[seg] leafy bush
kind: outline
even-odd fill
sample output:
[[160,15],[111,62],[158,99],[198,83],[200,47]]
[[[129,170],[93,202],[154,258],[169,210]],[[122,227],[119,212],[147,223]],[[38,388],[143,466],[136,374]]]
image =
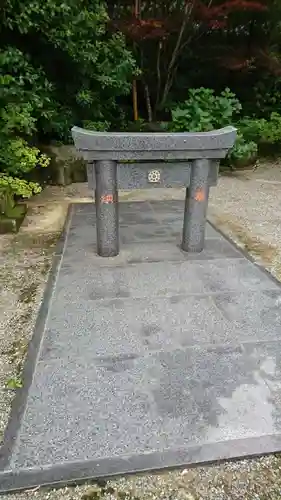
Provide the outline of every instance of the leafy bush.
[[208,131],[226,126],[232,123],[241,109],[241,105],[235,95],[228,88],[219,95],[217,97],[212,89],[205,88],[189,89],[189,98],[183,103],[177,105],[171,109],[172,117],[171,130],[181,132],[188,131],[199,132]]
[[132,55],[126,48],[124,37],[118,33],[113,34],[108,31],[108,16],[104,3],[97,0],[82,3],[75,0],[47,0],[43,3],[39,0],[29,1],[6,0],[0,8],[2,27],[1,37],[3,53],[0,57],[0,73],[9,77],[11,90],[16,99],[29,104],[31,114],[36,120],[35,126],[40,138],[65,141],[70,140],[70,129],[73,124],[81,125],[83,120],[98,122],[106,121],[112,124],[117,123],[123,117],[117,102],[120,96],[125,95],[130,91],[132,77],[136,70]]
[[[38,92],[42,75],[39,70],[37,74],[32,73],[29,62],[18,49],[1,51],[0,58],[0,66],[5,70],[0,79],[0,212],[6,214],[11,211],[14,206],[14,196],[29,197],[34,193],[40,191],[40,186],[23,178],[37,167],[44,167],[48,165],[49,160],[46,155],[41,154],[39,149],[29,144],[24,137],[30,137],[35,133],[37,120],[48,100],[44,103],[44,98],[40,99]],[[9,72],[15,64],[14,76]],[[16,75],[19,70],[21,74]]]
[[15,195],[25,198],[29,198],[32,194],[41,192],[41,188],[39,184],[20,178],[37,167],[46,167],[49,162],[49,158],[45,155],[40,153],[38,148],[29,146],[27,142],[21,138],[15,136],[11,138],[0,133],[0,213],[6,215],[10,214],[15,205],[14,198]]
[[229,153],[226,160],[226,163],[232,166],[245,166],[252,162],[256,157],[258,152],[258,148],[257,144],[253,141],[247,141],[242,135],[238,134],[237,139],[234,146]]
[[[201,88],[189,90],[189,99],[172,109],[172,121],[168,128],[172,131],[181,132],[203,132],[221,128],[233,124],[241,110],[241,104],[233,93],[228,88],[216,97],[212,89]],[[252,140],[245,137],[240,133],[234,146],[227,156],[226,163],[231,165],[246,164],[256,157],[257,151],[257,144]]]
[[269,120],[262,118],[261,119],[245,118],[241,120],[238,125],[240,131],[246,139],[257,142],[259,145],[266,144],[275,145],[281,142],[281,115],[277,113],[273,112],[270,116]]
[[50,161],[45,154],[41,154],[38,148],[29,146],[25,140],[19,137],[7,138],[2,137],[0,149],[0,167],[1,171],[5,171],[6,174],[13,175],[23,175],[28,173],[36,167],[46,167]]
[[41,189],[39,185],[31,182],[33,169],[45,167],[49,160],[35,146],[39,141],[58,140],[66,142],[70,140],[70,129],[75,124],[89,126],[103,131],[124,118],[118,106],[117,99],[129,92],[131,79],[136,70],[134,61],[130,53],[126,48],[124,38],[119,34],[110,34],[107,29],[108,19],[105,4],[97,0],[82,3],[75,0],[45,0],[42,4],[40,0],[29,1],[5,0],[0,7],[0,20],[1,24],[0,37],[1,42],[0,59],[0,193],[2,212],[13,205],[14,195],[28,197]]
[[105,132],[109,130],[110,126],[110,124],[108,121],[94,122],[90,120],[83,120],[82,124],[85,129],[97,131],[101,132]]
[[3,214],[9,217],[13,215],[15,206],[14,196],[16,195],[24,198],[28,198],[35,194],[40,192],[41,188],[38,184],[33,182],[29,182],[25,180],[0,174],[0,214]]
[[252,99],[247,104],[246,111],[251,115],[259,117],[263,117],[268,119],[273,112],[281,113],[281,78],[275,75],[268,74],[262,77],[261,81],[256,84],[252,92]]

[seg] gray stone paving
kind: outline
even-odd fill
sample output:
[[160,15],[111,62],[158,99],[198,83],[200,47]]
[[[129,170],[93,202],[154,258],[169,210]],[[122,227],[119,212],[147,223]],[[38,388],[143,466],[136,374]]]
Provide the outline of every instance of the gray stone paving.
[[187,464],[281,450],[281,376],[280,371],[281,293],[279,284],[251,262],[210,225],[207,229],[206,249],[200,254],[186,254],[179,249],[184,202],[177,201],[120,203],[121,254],[117,257],[106,259],[95,255],[95,225],[94,206],[90,204],[74,205],[62,259],[51,301],[25,409],[11,455],[0,478],[0,491],[47,483]]

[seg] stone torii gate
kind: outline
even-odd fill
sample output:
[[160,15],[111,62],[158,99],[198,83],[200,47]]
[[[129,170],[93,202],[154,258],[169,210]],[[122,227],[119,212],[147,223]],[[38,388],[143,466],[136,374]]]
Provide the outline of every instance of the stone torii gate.
[[234,144],[236,137],[236,128],[228,127],[210,132],[196,133],[138,133],[98,132],[72,127],[72,135],[75,146],[87,163],[87,168],[89,188],[95,192],[97,241],[97,253],[103,257],[113,257],[119,254],[118,189],[135,189],[157,187],[186,187],[185,209],[183,219],[182,250],[188,252],[199,252],[203,250],[204,244],[207,208],[208,204],[209,188],[217,184],[219,164],[220,159],[225,157]]

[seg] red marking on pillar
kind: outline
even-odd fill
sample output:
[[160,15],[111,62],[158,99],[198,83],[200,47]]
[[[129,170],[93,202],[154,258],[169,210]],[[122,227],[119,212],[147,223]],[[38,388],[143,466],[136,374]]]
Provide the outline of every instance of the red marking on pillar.
[[195,194],[194,199],[199,202],[203,202],[205,199],[205,194],[203,189],[198,189]]
[[105,204],[109,204],[114,203],[114,196],[110,194],[106,194],[108,195],[102,195],[100,199],[100,202]]

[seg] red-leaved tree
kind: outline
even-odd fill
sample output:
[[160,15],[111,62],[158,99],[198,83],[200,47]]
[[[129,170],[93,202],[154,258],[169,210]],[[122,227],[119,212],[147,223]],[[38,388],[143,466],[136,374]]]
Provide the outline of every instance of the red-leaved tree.
[[[108,0],[108,4],[112,27],[123,32],[126,36],[133,49],[142,72],[141,80],[143,85],[148,110],[149,120],[155,117],[157,110],[162,109],[165,105],[177,74],[181,59],[191,47],[195,47],[204,37],[208,42],[213,43],[215,37],[221,36],[221,50],[216,52],[216,63],[222,64],[232,70],[246,68],[252,65],[257,53],[258,47],[253,48],[249,42],[253,34],[253,29],[259,22],[261,26],[266,22],[269,1],[263,0],[159,0],[154,1],[144,0]],[[227,43],[225,39],[235,41],[234,45]],[[243,41],[240,45],[236,43],[237,39]]]

